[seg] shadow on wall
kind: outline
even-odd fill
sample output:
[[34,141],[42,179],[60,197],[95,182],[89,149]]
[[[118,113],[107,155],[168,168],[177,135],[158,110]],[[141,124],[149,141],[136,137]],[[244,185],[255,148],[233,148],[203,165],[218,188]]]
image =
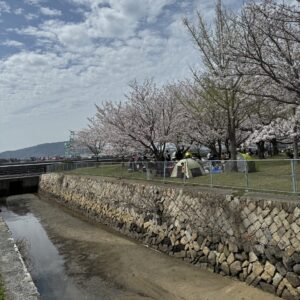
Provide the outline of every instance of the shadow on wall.
[[6,197],[11,195],[15,195],[29,193],[34,193],[38,192],[39,182],[39,178],[38,176],[36,177],[25,178],[11,179],[6,179],[0,180],[0,197]]

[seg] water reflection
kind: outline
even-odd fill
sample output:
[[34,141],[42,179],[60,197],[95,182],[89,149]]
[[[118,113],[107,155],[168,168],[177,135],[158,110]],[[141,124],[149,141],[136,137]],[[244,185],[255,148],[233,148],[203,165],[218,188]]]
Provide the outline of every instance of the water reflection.
[[62,299],[69,300],[89,299],[73,282],[71,278],[67,276],[64,266],[64,260],[54,245],[48,237],[46,232],[39,221],[28,209],[25,198],[22,202],[20,199],[17,201],[8,201],[7,205],[2,207],[2,215],[12,233],[15,240],[25,240],[27,245],[29,245],[27,250],[28,260],[31,264],[30,269],[32,277],[43,299],[47,300]]

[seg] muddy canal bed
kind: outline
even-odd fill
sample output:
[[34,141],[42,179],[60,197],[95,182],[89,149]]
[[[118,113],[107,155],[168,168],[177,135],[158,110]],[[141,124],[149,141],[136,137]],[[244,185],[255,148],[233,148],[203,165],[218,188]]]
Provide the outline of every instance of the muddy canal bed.
[[59,205],[51,199],[41,198],[37,195],[27,194],[7,198],[6,205],[2,206],[1,215],[9,227],[23,254],[33,279],[43,299],[49,300],[114,299],[126,300],[145,299],[195,299],[199,300],[216,299],[238,299],[242,300],[253,299],[277,299],[273,295],[265,293],[260,290],[247,286],[243,283],[194,267],[176,259],[152,250],[111,230],[105,226],[92,222]]

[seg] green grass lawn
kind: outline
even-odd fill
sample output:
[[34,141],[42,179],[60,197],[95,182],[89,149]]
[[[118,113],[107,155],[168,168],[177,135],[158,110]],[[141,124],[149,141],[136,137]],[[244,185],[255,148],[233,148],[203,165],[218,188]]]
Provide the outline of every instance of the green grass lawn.
[[[244,173],[232,172],[227,172],[216,174],[208,174],[192,178],[186,180],[185,183],[189,185],[201,185],[210,186],[212,181],[213,186],[226,187],[230,187],[242,189],[250,189],[276,191],[288,192],[292,192],[292,187],[291,164],[289,160],[261,160],[255,162],[256,166],[256,172],[249,173],[247,178]],[[119,163],[116,164],[104,164],[97,167],[83,168],[67,172],[72,174],[81,175],[112,177],[129,179],[142,180],[162,181],[167,182],[180,184],[184,184],[183,179],[167,177],[164,180],[163,176],[158,176],[154,174],[156,172],[149,173],[138,171],[128,171],[126,163],[124,166]],[[298,190],[300,193],[300,162],[296,167],[296,182],[298,186]]]

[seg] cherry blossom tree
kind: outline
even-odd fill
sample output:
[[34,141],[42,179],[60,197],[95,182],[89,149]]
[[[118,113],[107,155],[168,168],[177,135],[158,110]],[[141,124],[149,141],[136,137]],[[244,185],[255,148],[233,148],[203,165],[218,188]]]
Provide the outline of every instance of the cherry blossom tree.
[[[252,95],[261,96],[279,103],[297,106],[300,104],[300,42],[300,8],[299,4],[292,6],[284,2],[279,3],[274,0],[265,0],[260,3],[256,3],[252,2],[244,6],[239,22],[239,31],[240,35],[235,44],[231,45],[232,49],[233,59],[237,59],[237,73],[247,78],[251,83],[247,93]],[[290,126],[295,126],[289,131],[293,137],[294,157],[298,158],[298,145],[299,137],[297,124],[294,122]],[[296,115],[291,118],[295,119],[298,110],[294,107],[291,111]]]
[[292,144],[294,140],[300,138],[300,106],[296,107],[296,108],[292,106],[284,109],[278,117],[273,119],[267,124],[258,123],[255,129],[248,139],[246,143],[272,142],[275,139],[283,143],[288,144],[288,143]]
[[83,129],[78,132],[77,133],[75,141],[75,145],[88,148],[96,157],[96,158],[98,162],[99,156],[103,151],[106,144],[106,142],[103,128],[99,122],[98,123],[96,119],[92,118],[93,119],[89,119],[89,123],[87,128]]
[[203,91],[207,101],[214,104],[216,111],[219,110],[226,122],[226,129],[230,147],[231,158],[236,161],[237,155],[237,131],[246,116],[245,114],[249,106],[247,99],[241,92],[243,87],[246,83],[243,79],[243,75],[236,72],[235,67],[236,62],[232,59],[231,52],[232,47],[236,44],[239,35],[237,31],[237,23],[234,17],[229,15],[222,6],[219,0],[216,6],[215,20],[212,28],[206,24],[203,16],[198,11],[197,16],[198,23],[194,24],[184,18],[184,23],[188,31],[191,35],[195,44],[200,51],[203,68],[200,72],[193,71],[193,75],[195,80]]
[[172,89],[165,87],[159,89],[152,80],[146,80],[141,84],[135,81],[130,84],[131,91],[126,96],[126,101],[115,104],[111,100],[97,107],[97,112],[96,116],[99,122],[105,127],[110,128],[110,134],[116,141],[118,138],[125,139],[128,143],[130,140],[130,147],[137,149],[142,149],[150,153],[158,160],[163,160],[167,143],[171,143],[176,140],[181,139],[182,135],[181,133],[186,120],[177,100],[172,95]]
[[203,90],[202,92],[197,85],[189,81],[185,81],[178,84],[174,90],[174,94],[181,104],[182,105],[187,117],[187,125],[185,134],[189,140],[197,144],[205,146],[211,150],[215,154],[220,158],[222,150],[221,147],[224,142],[227,135],[227,129],[226,120],[223,115],[213,102],[206,101]]

